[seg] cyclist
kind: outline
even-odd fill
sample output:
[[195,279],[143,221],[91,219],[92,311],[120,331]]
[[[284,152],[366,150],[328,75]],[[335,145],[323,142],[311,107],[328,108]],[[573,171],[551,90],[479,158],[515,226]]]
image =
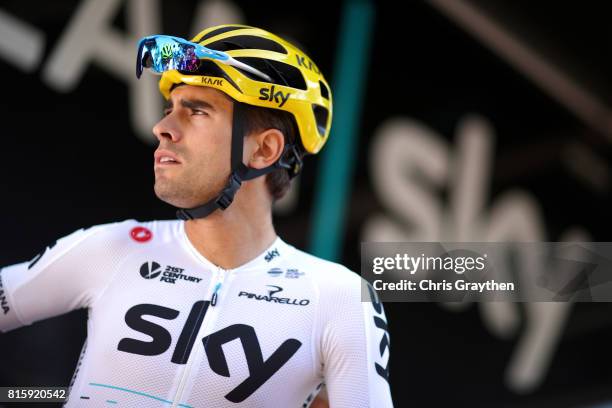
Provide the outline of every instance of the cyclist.
[[137,76],[147,68],[162,75],[158,86],[167,101],[165,115],[152,129],[160,144],[154,155],[155,191],[160,199],[177,207],[178,220],[141,222],[132,220],[82,229],[55,242],[31,261],[0,269],[0,330],[6,331],[82,307],[89,308],[87,336],[71,385],[67,407],[121,405],[129,407],[171,406],[176,407],[308,407],[316,397],[318,406],[345,407],[392,407],[388,377],[389,338],[384,310],[373,290],[354,273],[340,265],[311,256],[283,242],[274,231],[271,209],[273,202],[285,193],[292,178],[300,172],[303,155],[319,153],[329,135],[333,103],[329,86],[315,64],[299,48],[264,30],[242,25],[224,25],[206,29],[189,41],[176,37],[157,35],[143,38],[138,47]]

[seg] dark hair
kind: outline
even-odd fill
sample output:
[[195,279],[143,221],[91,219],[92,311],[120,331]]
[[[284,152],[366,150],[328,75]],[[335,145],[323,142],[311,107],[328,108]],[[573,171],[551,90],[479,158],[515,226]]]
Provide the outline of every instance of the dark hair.
[[[296,124],[292,114],[281,110],[266,108],[245,104],[245,134],[251,134],[251,133],[273,128],[282,132],[285,138],[285,143],[295,143],[299,133],[298,133]],[[289,189],[291,180],[287,170],[280,168],[266,175],[266,184],[273,199],[275,201],[283,197]]]

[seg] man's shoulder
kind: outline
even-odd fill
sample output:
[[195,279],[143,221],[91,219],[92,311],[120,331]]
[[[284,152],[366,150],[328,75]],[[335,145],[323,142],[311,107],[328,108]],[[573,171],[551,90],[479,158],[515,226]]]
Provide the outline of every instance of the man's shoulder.
[[140,221],[133,219],[130,219],[121,221],[95,225],[88,228],[77,231],[83,240],[90,241],[96,245],[102,245],[107,247],[111,247],[115,245],[146,244],[150,244],[166,242],[176,236],[180,226],[180,220],[162,220]]
[[325,325],[330,322],[334,322],[339,318],[350,316],[359,316],[363,312],[362,301],[362,295],[366,289],[364,285],[366,281],[357,273],[339,263],[330,261],[296,249],[290,260],[304,270],[304,277],[308,276],[316,295],[320,324]]
[[329,288],[337,288],[351,286],[359,286],[362,277],[342,264],[321,258],[296,248],[292,258],[294,262],[309,273],[316,282]]
[[172,234],[172,230],[178,228],[170,222],[157,221],[141,222],[134,219],[129,219],[124,221],[95,225],[85,228],[81,228],[69,234],[59,238],[54,242],[48,245],[41,251],[27,264],[27,269],[44,269],[53,265],[72,265],[78,263],[82,266],[86,263],[100,265],[117,262],[136,248],[144,248],[147,243],[161,242]]

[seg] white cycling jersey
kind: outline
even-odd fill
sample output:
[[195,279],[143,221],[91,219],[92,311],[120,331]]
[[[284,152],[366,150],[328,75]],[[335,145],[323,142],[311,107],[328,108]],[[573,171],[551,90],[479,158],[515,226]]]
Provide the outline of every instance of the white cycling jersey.
[[[232,407],[307,407],[324,382],[331,408],[351,407],[392,407],[388,378],[389,336],[383,308],[370,286],[362,285],[360,276],[342,266],[304,253],[278,239],[259,256],[236,269],[223,270],[206,259],[194,248],[185,234],[183,221],[155,221],[143,223],[129,220],[78,231],[58,241],[29,262],[9,266],[0,270],[0,330],[6,331],[82,307],[88,307],[87,338],[72,380],[67,407]],[[368,301],[362,302],[362,288]]]

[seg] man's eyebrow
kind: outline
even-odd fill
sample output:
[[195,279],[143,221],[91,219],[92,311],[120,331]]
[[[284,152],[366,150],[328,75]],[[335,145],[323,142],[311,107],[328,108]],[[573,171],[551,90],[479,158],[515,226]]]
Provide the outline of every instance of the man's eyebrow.
[[208,109],[214,111],[215,111],[215,107],[211,104],[210,103],[203,100],[195,99],[182,99],[181,98],[180,103],[184,108],[193,109],[203,109],[201,108]]

